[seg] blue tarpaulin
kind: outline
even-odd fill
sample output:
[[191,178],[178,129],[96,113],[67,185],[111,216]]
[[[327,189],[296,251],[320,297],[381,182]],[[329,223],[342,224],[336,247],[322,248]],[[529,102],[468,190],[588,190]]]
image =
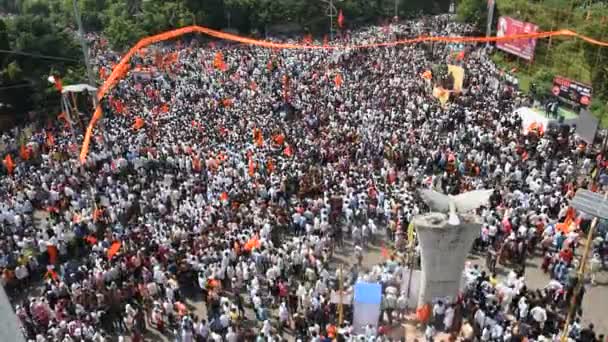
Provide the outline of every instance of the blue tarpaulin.
[[359,282],[355,284],[354,293],[354,302],[364,304],[380,304],[382,299],[382,286],[378,283],[373,283]]

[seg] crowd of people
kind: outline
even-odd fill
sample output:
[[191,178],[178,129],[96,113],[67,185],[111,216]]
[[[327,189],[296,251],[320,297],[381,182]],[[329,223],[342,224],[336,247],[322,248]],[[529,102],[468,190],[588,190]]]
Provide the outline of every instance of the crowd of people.
[[[415,190],[432,187],[450,195],[474,189],[496,189],[488,204],[479,211],[485,222],[474,250],[494,250],[499,263],[525,264],[526,255],[541,249],[548,254],[547,270],[552,276],[551,286],[539,294],[526,288],[521,266],[503,282],[470,266],[465,273],[470,280],[461,297],[436,301],[425,333],[430,340],[442,329],[466,340],[497,341],[554,340],[576,283],[569,275],[576,264],[574,254],[579,238],[575,225],[585,230],[585,216],[565,228],[557,226],[567,215],[568,202],[576,189],[592,187],[591,172],[602,173],[603,160],[590,147],[581,147],[570,130],[550,129],[522,133],[522,122],[513,109],[533,102],[508,83],[483,46],[467,46],[463,53],[455,53],[450,45],[420,44],[357,50],[275,50],[188,37],[148,47],[133,57],[128,73],[103,100],[104,118],[97,127],[85,165],[77,160],[83,127],[77,123],[67,128],[60,122],[34,131],[25,147],[17,146],[18,136],[5,133],[3,139],[15,161],[13,169],[5,165],[0,183],[0,264],[3,284],[13,301],[28,341],[71,341],[150,340],[151,330],[179,341],[397,341],[389,326],[405,318],[409,300],[400,282],[408,261],[401,257],[408,243],[408,226],[414,216],[427,210]],[[467,35],[473,28],[439,16],[346,32],[330,44],[340,45],[387,41],[398,37]],[[342,282],[347,289],[359,280],[382,283],[384,292],[380,328],[352,326],[352,309],[346,305],[343,322],[338,321],[337,306],[331,295]],[[432,83],[442,76],[438,70],[430,81],[420,75],[446,63],[461,65],[467,71],[463,90],[443,106],[433,95]],[[100,37],[91,37],[94,62],[102,79],[121,58]],[[365,268],[362,260],[370,244],[392,246],[384,263]],[[581,328],[578,315],[570,330],[574,341],[597,341],[592,328]],[[351,262],[340,276],[333,257],[352,246]],[[600,261],[605,249],[600,229],[597,252]],[[43,276],[43,286],[18,291]],[[187,297],[204,301],[203,309],[190,306]]]

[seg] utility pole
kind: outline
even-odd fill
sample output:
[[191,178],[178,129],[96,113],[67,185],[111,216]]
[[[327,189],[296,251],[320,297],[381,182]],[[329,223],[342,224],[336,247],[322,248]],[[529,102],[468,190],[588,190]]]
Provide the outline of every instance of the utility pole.
[[331,40],[333,40],[334,31],[333,26],[334,18],[337,14],[337,10],[334,4],[334,0],[320,0],[327,4],[326,12],[326,16],[330,17],[329,18],[330,39]]
[[339,294],[338,315],[338,323],[340,327],[343,323],[343,280],[342,265],[340,265],[339,268]]
[[[488,0],[487,7],[488,5],[488,17],[486,31],[486,37],[490,37],[491,35],[492,25],[494,13],[495,5],[495,0]],[[488,48],[490,46],[490,42],[488,42],[487,44]]]
[[576,283],[574,287],[569,309],[567,317],[562,332],[560,342],[567,342],[570,330],[570,323],[576,316],[576,308],[583,303],[577,303],[578,297],[583,287],[586,273],[586,266],[593,242],[593,238],[597,224],[599,219],[608,219],[608,191],[602,195],[583,189],[579,189],[571,202],[571,206],[576,209],[589,215],[594,216],[587,236],[585,248],[581,258]]
[[[82,22],[78,6],[77,0],[73,0],[73,5],[74,15],[77,23],[81,46],[85,62],[87,73],[89,85],[96,87],[95,79],[91,68],[90,59],[88,51],[88,47],[85,39],[83,25],[82,27]],[[92,94],[94,106],[97,107],[97,98],[96,94]]]
[[395,0],[394,5],[394,17],[395,23],[398,19],[398,12],[399,0]]

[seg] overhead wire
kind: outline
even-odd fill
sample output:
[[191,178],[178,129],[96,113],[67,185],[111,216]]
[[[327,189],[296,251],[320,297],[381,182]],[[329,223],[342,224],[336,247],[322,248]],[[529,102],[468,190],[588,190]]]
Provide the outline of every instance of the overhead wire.
[[30,57],[43,59],[58,60],[74,62],[80,62],[80,60],[76,59],[69,58],[56,56],[47,55],[43,54],[31,53],[27,52],[10,50],[0,49],[0,53],[19,55],[28,56]]

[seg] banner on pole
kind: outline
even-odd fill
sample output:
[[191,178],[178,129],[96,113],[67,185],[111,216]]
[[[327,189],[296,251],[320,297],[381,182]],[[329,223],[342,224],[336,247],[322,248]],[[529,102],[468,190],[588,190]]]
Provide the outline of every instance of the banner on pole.
[[[519,57],[530,61],[533,60],[536,44],[536,38],[526,38],[524,39],[518,39],[507,41],[497,41],[496,44],[497,48],[515,55]],[[529,34],[538,32],[538,26],[534,24],[517,20],[509,17],[501,16],[498,20],[497,37],[501,37],[513,35]]]

